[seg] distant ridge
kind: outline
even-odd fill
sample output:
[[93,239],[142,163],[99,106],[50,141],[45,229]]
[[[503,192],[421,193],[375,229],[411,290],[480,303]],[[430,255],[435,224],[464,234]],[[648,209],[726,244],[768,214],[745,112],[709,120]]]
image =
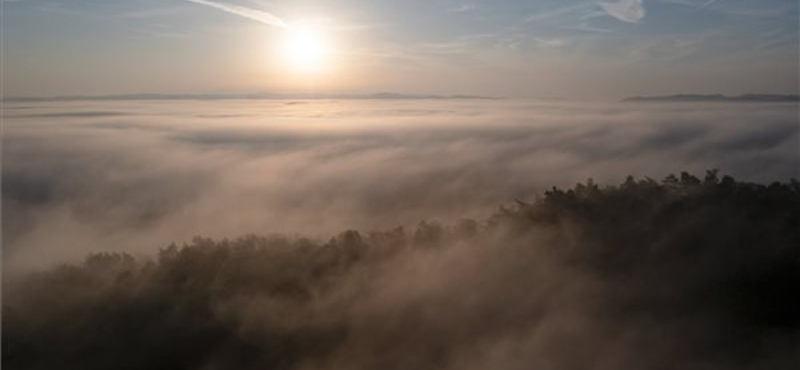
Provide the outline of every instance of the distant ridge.
[[676,94],[678,95],[658,96],[643,96],[629,97],[622,100],[624,102],[795,102],[800,101],[800,95],[763,94],[747,94],[735,96],[728,96],[720,94]]
[[59,101],[110,101],[133,100],[240,100],[288,100],[299,99],[320,100],[331,99],[354,100],[417,100],[450,99],[454,100],[475,99],[490,100],[499,98],[492,97],[469,95],[444,95],[422,94],[408,94],[388,92],[370,93],[274,93],[263,92],[259,93],[210,93],[188,94],[151,93],[107,95],[81,95],[38,97],[13,97],[5,98],[4,101],[11,102],[36,102]]

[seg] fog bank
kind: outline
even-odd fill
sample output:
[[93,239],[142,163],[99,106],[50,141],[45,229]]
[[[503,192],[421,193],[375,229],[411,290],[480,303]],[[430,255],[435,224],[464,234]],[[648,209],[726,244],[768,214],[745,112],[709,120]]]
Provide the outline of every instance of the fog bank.
[[672,172],[687,170],[698,173],[713,167],[743,180],[767,182],[799,176],[797,106],[793,104],[611,104],[513,100],[313,101],[155,101],[7,102],[4,113],[3,169],[4,263],[7,271],[46,267],[56,262],[75,261],[92,251],[125,251],[147,255],[170,242],[190,240],[193,236],[232,237],[252,232],[294,234],[325,239],[345,229],[374,230],[416,225],[422,219],[450,222],[464,218],[485,218],[501,204],[514,203],[514,199],[531,200],[551,186],[570,186],[591,177],[600,182],[618,182],[630,174],[660,179]]

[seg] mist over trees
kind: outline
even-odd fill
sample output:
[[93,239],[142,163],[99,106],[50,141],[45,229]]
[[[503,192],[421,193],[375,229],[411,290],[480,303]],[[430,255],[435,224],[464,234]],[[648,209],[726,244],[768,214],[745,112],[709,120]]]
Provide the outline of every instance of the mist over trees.
[[8,102],[3,119],[2,211],[5,216],[2,226],[4,270],[11,275],[64,262],[78,262],[101,246],[109,251],[152,254],[162,245],[200,235],[219,239],[253,232],[299,234],[311,238],[327,238],[347,229],[386,230],[401,225],[410,230],[423,218],[451,225],[462,218],[484,219],[500,205],[516,198],[526,200],[552,186],[568,187],[591,176],[601,183],[619,183],[629,174],[657,178],[682,170],[700,174],[707,168],[718,168],[740,180],[765,183],[799,177],[797,105],[784,103],[738,104],[685,103],[663,104],[598,103],[532,100],[434,100],[329,101],[325,100],[197,101]]
[[502,207],[485,221],[466,220],[446,225],[428,220],[412,230],[400,228],[379,232],[347,230],[327,241],[277,235],[215,240],[196,236],[189,244],[167,246],[151,259],[116,252],[91,254],[81,265],[63,265],[23,277],[3,287],[3,368],[14,369],[532,369],[788,369],[800,364],[800,184],[796,180],[766,185],[740,182],[711,170],[702,178],[685,173],[660,180],[629,178],[619,186],[602,186],[590,180],[569,189],[553,188],[534,201]]

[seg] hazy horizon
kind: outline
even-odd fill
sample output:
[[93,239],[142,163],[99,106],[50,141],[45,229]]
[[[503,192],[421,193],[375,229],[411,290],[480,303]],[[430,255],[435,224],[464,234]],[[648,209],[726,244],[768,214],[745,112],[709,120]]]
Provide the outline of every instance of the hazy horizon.
[[[119,94],[83,95],[4,96],[2,100],[9,103],[20,102],[93,101],[143,101],[206,100],[249,100],[253,101],[288,100],[511,100],[548,101],[597,102],[618,102],[627,101],[636,102],[635,98],[646,98],[653,102],[669,102],[668,98],[681,97],[690,97],[702,102],[704,98],[717,97],[727,99],[730,103],[745,102],[759,102],[755,99],[750,100],[746,97],[755,96],[780,97],[782,102],[791,102],[797,100],[800,95],[792,94],[780,94],[765,92],[751,92],[735,95],[715,93],[678,92],[660,95],[635,95],[615,97],[611,96],[590,98],[569,98],[561,96],[539,96],[523,98],[515,97],[464,94],[453,93],[441,95],[415,92],[375,91],[344,91],[328,92],[298,91],[294,92],[264,91],[244,92],[238,91],[228,92],[183,92],[161,93],[143,92]],[[743,98],[738,101],[732,98]]]

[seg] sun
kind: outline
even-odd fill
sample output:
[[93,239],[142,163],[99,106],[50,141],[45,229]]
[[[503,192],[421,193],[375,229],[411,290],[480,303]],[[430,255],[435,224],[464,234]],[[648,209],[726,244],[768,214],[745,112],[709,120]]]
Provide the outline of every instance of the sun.
[[319,28],[308,25],[292,25],[287,28],[281,51],[284,61],[289,68],[295,71],[305,73],[311,73],[322,72],[328,67],[331,50],[329,43]]

